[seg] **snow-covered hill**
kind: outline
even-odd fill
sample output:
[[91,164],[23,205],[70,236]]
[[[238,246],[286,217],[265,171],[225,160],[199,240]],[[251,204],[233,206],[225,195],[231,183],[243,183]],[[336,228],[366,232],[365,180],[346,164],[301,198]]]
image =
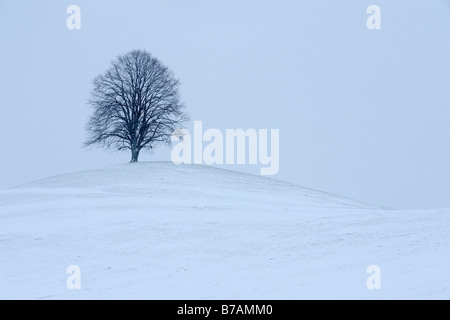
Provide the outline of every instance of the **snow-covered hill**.
[[[125,165],[43,179],[17,188],[0,191],[0,298],[82,299],[87,298],[262,299],[335,298],[450,298],[450,247],[449,242],[450,210],[401,211],[387,210],[348,199],[266,178],[202,166],[176,166],[170,163],[143,163]],[[82,290],[69,291],[66,287],[66,267],[77,264],[81,269]],[[366,268],[375,264],[381,268],[382,289],[373,291],[366,289]]]

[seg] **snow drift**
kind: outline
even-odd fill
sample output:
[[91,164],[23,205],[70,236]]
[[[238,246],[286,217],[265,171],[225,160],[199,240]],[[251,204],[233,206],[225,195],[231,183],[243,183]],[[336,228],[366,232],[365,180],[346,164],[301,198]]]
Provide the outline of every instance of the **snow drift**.
[[[419,298],[450,299],[450,251],[449,242],[450,210],[393,211],[267,178],[201,166],[176,166],[170,163],[142,163],[125,165],[47,178],[12,189],[0,191],[0,298],[77,299],[101,298],[198,299],[281,299],[326,298],[362,299]],[[82,290],[68,291],[66,268],[75,264],[81,268]],[[374,264],[381,268],[382,290],[368,290],[366,269]]]

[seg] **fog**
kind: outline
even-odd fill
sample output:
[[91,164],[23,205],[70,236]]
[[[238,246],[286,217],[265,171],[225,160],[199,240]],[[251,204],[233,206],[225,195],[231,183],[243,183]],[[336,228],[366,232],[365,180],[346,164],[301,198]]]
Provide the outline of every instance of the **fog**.
[[[409,209],[450,207],[450,58],[450,6],[448,1],[371,1],[351,0],[341,1],[207,0],[121,1],[17,1],[7,0],[0,2],[0,27],[1,41],[0,62],[0,146],[3,154],[0,160],[0,187],[5,188],[47,176],[128,162],[131,155],[98,149],[88,150],[82,148],[90,109],[87,104],[94,77],[105,71],[114,58],[133,49],[148,50],[170,68],[182,82],[182,98],[192,119],[187,128],[192,129],[194,120],[203,121],[204,128],[231,129],[280,129],[280,171],[275,178],[384,206]],[[382,30],[370,30],[366,27],[367,7],[375,3],[381,7]],[[81,7],[81,30],[69,30],[66,25],[68,6],[73,4]],[[141,161],[170,160],[171,148],[161,147],[155,151],[142,154]],[[228,169],[259,173],[260,166],[223,166]]]

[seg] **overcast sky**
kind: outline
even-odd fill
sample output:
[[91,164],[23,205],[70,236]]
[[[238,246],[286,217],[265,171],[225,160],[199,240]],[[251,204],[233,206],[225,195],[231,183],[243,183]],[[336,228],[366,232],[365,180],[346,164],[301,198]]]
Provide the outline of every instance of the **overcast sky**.
[[[423,208],[450,207],[450,0],[371,1],[357,0],[304,1],[246,0],[77,1],[47,0],[36,1],[2,0],[0,6],[1,57],[0,110],[0,187],[8,187],[46,176],[128,162],[131,155],[100,150],[85,150],[81,148],[85,135],[84,128],[90,109],[86,104],[94,77],[105,70],[114,58],[133,49],[149,50],[172,70],[182,82],[182,97],[193,120],[202,120],[205,128],[280,128],[281,143],[279,179],[393,208]],[[378,4],[382,11],[382,30],[367,30],[367,6]],[[66,9],[71,3],[81,7],[81,30],[68,30]],[[162,148],[154,153],[145,153],[141,160],[170,160],[170,149]],[[232,167],[236,169],[258,173],[260,168]]]

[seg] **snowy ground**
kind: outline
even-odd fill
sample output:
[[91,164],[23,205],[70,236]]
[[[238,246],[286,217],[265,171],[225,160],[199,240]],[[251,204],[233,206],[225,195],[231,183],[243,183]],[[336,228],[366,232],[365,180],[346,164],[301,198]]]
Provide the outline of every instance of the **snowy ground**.
[[[129,298],[148,299],[299,299],[306,298],[383,299],[450,298],[450,210],[400,211],[388,210],[266,178],[199,166],[177,166],[167,163],[145,163],[126,165],[44,179],[18,188],[0,191],[0,299],[26,298],[51,299]],[[382,290],[371,291],[366,288],[366,268],[375,264],[381,267]],[[66,286],[66,267],[77,264],[81,269],[82,290],[69,291]]]

